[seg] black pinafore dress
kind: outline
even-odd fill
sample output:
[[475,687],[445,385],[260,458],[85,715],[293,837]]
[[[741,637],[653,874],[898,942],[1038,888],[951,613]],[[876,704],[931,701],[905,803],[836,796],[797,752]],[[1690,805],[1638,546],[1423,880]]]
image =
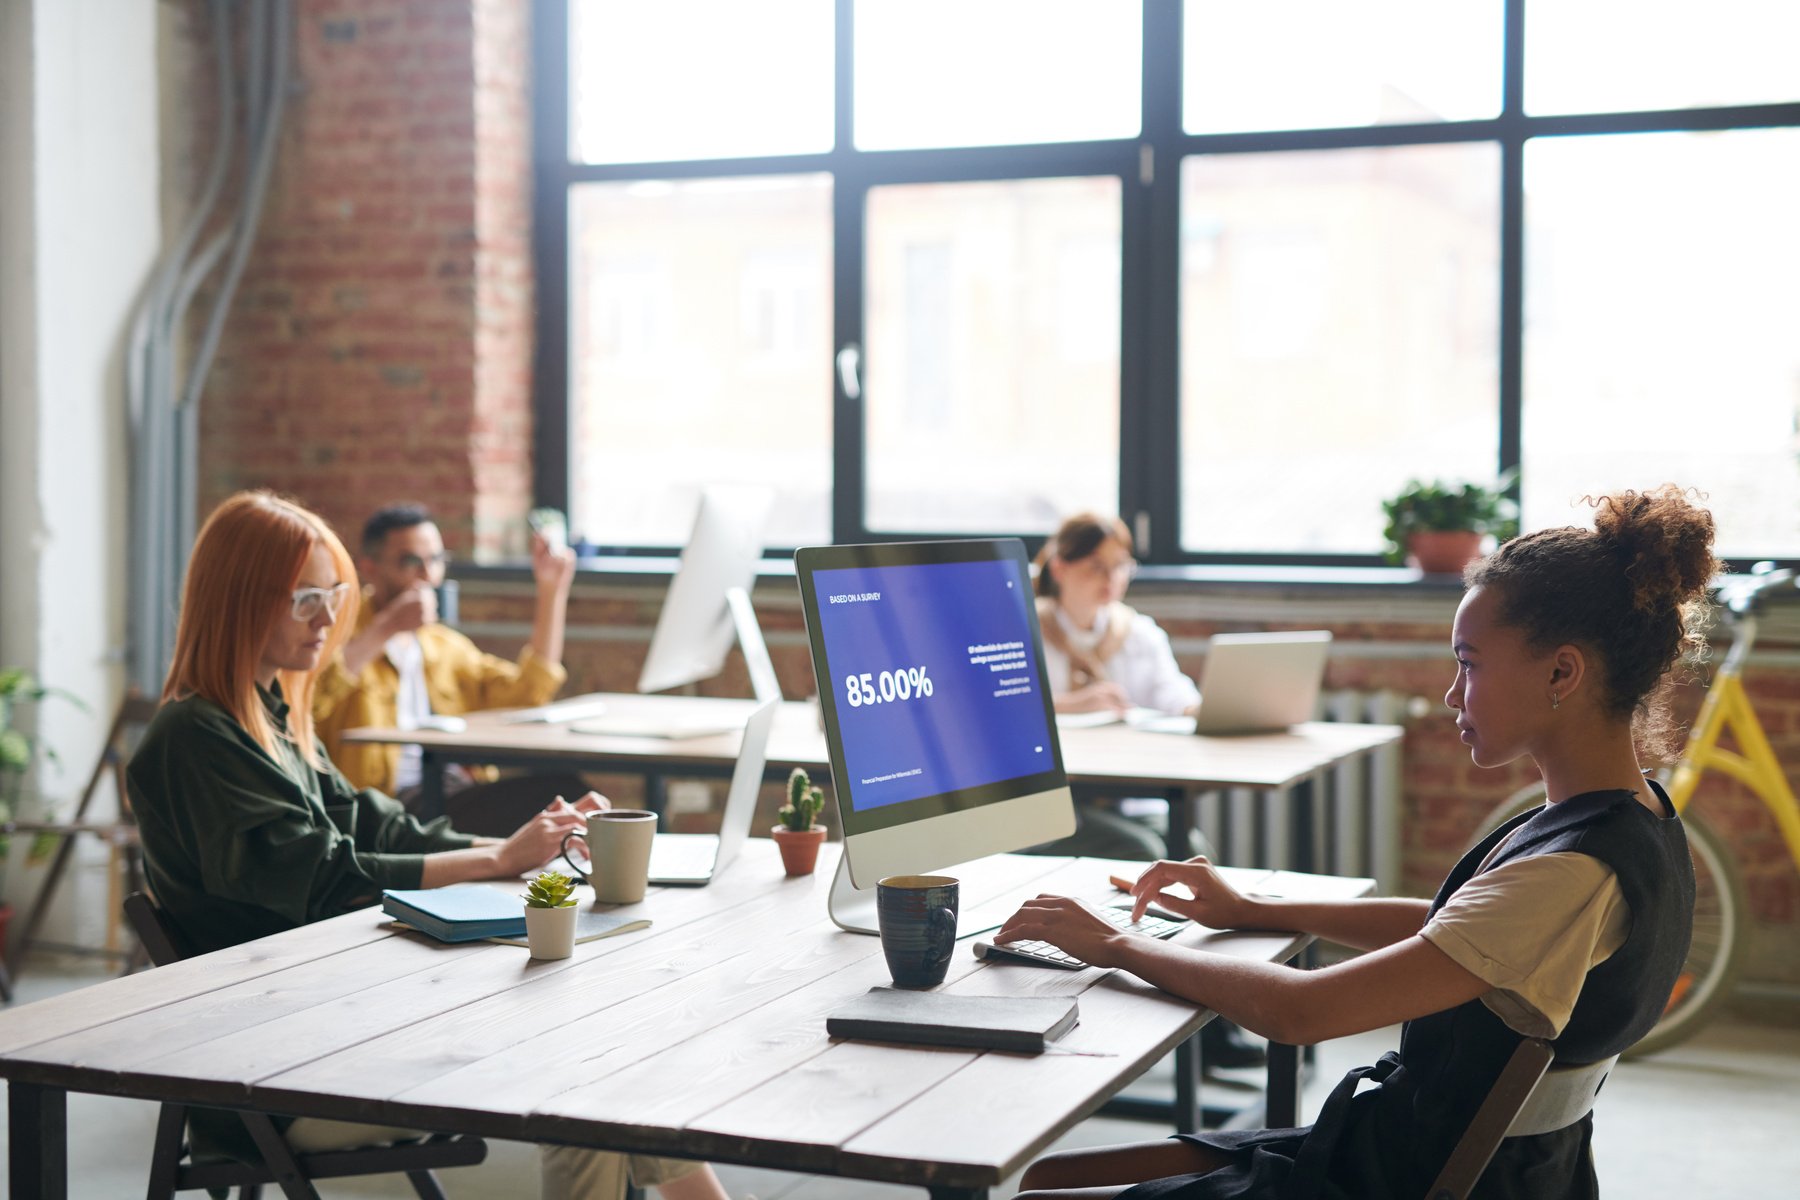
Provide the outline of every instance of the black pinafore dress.
[[[1399,1050],[1349,1074],[1335,1087],[1312,1127],[1180,1135],[1234,1158],[1232,1164],[1211,1173],[1147,1181],[1122,1192],[1120,1200],[1362,1200],[1423,1197],[1521,1038],[1477,1000],[1405,1024]],[[1692,928],[1694,877],[1685,835],[1664,791],[1651,782],[1665,815],[1659,818],[1622,789],[1587,793],[1512,819],[1468,853],[1446,879],[1430,910],[1434,915],[1504,841],[1489,868],[1532,855],[1573,851],[1597,857],[1615,871],[1632,917],[1632,928],[1619,951],[1589,971],[1569,1022],[1554,1042],[1558,1062],[1584,1064],[1608,1058],[1633,1044],[1656,1023],[1686,955]],[[1505,1140],[1472,1195],[1480,1200],[1587,1200],[1598,1193],[1590,1149],[1592,1114],[1561,1130]]]

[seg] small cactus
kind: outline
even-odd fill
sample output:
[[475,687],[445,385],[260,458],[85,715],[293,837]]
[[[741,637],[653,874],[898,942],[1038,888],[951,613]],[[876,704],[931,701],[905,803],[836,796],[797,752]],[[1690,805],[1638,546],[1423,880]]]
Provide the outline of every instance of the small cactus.
[[573,892],[575,885],[574,880],[569,876],[553,870],[547,870],[541,872],[528,883],[528,891],[523,898],[527,908],[555,908],[566,907],[574,904]]
[[817,817],[824,805],[824,796],[821,788],[812,785],[808,773],[802,768],[794,768],[788,783],[788,802],[778,810],[778,815],[786,829],[798,832],[804,832],[815,827]]

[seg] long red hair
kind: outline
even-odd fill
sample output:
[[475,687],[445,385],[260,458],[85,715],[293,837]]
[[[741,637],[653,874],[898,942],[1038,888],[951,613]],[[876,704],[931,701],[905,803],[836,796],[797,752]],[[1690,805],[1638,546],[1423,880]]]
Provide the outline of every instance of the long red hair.
[[[328,549],[340,580],[349,584],[345,605],[327,634],[319,666],[326,664],[354,627],[360,588],[352,559],[328,524],[306,508],[266,491],[245,491],[230,497],[214,510],[199,533],[189,559],[173,657],[161,698],[166,702],[198,694],[225,709],[272,755],[279,735],[258,695],[256,674],[263,650],[278,621],[291,620],[291,595],[315,546]],[[323,766],[314,733],[311,705],[318,668],[308,671],[280,670],[276,675],[288,706],[288,734],[307,760]]]

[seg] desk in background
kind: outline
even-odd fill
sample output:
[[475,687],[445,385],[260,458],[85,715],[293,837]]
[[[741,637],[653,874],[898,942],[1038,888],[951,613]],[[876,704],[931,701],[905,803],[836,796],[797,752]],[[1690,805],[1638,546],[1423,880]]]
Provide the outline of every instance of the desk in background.
[[[759,839],[709,888],[653,891],[641,905],[652,929],[577,946],[571,959],[536,963],[520,948],[487,943],[445,945],[395,929],[373,908],[0,1013],[0,1075],[9,1081],[11,1195],[17,1200],[59,1200],[67,1193],[66,1092],[70,1090],[696,1158],[923,1187],[937,1200],[975,1200],[1028,1162],[1213,1015],[1120,973],[980,964],[962,942],[943,988],[970,993],[1079,996],[1081,1021],[1059,1045],[1092,1053],[1025,1056],[827,1039],[825,1014],[888,976],[877,939],[836,931],[824,906],[836,848],[828,847],[819,875],[784,880],[771,843]],[[1102,895],[1108,862],[1005,855],[961,867],[964,903],[1002,915],[1039,890]],[[1189,930],[1181,941],[1264,961],[1288,961],[1311,941],[1302,935]],[[1318,898],[1366,894],[1370,881],[1249,870],[1237,876],[1249,888]],[[1271,1057],[1270,1124],[1297,1124],[1297,1053],[1285,1047]]]
[[[1201,737],[1145,732],[1122,725],[1059,730],[1065,768],[1072,784],[1130,794],[1163,796],[1169,800],[1169,856],[1184,857],[1196,801],[1203,794],[1229,788],[1283,794],[1291,817],[1280,823],[1290,844],[1269,855],[1269,865],[1313,871],[1321,864],[1322,831],[1312,817],[1312,782],[1328,772],[1352,768],[1401,738],[1400,726],[1311,721],[1280,733],[1226,737]],[[660,780],[667,775],[727,775],[736,760],[740,733],[673,739],[576,733],[569,724],[507,723],[502,713],[470,713],[460,733],[373,728],[349,731],[346,741],[419,744],[423,750],[421,816],[442,813],[444,767],[452,761],[538,768],[554,764],[585,770],[641,774],[648,780],[650,805],[660,807]],[[828,774],[829,756],[815,708],[805,702],[783,702],[768,747],[768,773],[780,778],[797,765],[822,778]],[[601,694],[609,716],[648,720],[718,714],[724,722],[747,720],[752,701],[660,695]]]

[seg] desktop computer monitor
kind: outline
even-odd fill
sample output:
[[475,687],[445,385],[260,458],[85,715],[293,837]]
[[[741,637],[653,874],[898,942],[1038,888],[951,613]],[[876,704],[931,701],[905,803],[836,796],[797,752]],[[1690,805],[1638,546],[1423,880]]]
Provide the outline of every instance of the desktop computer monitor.
[[638,684],[640,693],[660,691],[710,678],[721,671],[734,639],[742,646],[757,701],[779,700],[780,691],[748,598],[764,548],[764,531],[774,496],[767,488],[717,485],[703,489],[691,535],[665,597]]
[[796,553],[796,566],[826,733],[845,851],[831,897],[833,919],[844,928],[873,933],[873,887],[882,876],[927,872],[994,853],[1017,850],[1071,834],[1076,826],[1072,799],[1064,773],[1026,556],[1020,541],[1007,539],[804,548]]

